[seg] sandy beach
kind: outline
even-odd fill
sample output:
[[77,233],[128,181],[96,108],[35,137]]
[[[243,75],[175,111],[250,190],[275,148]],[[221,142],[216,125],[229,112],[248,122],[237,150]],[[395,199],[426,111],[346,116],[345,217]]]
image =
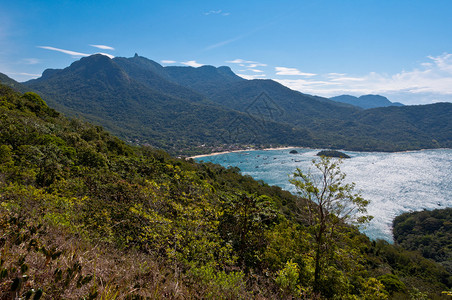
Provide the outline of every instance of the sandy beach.
[[186,158],[188,159],[192,159],[210,156],[212,156],[230,153],[239,152],[250,151],[254,151],[261,150],[259,151],[277,150],[281,150],[297,148],[302,148],[300,147],[286,146],[288,147],[264,148],[266,149],[249,149],[235,150],[219,152],[216,152],[208,154],[197,155],[189,157]]

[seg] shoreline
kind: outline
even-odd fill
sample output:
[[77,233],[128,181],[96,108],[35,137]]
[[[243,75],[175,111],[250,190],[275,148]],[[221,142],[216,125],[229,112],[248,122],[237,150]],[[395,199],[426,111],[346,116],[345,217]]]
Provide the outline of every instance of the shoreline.
[[252,151],[261,151],[280,150],[290,149],[297,148],[301,148],[299,147],[292,146],[288,146],[286,147],[267,148],[263,149],[249,149],[233,150],[229,151],[215,152],[208,154],[195,155],[195,156],[188,157],[185,159],[194,159],[203,157],[214,156],[224,154],[239,152]]
[[[307,149],[324,150],[324,148],[315,148],[305,147],[291,146],[288,146],[284,147],[279,147],[259,149],[245,149],[225,151],[219,152],[215,152],[208,154],[203,154],[187,157],[186,156],[187,161],[189,159],[194,159],[203,157],[214,156],[218,155],[238,152],[251,151],[266,151],[275,150],[296,149],[294,148],[301,149]],[[335,151],[352,152],[375,153],[407,153],[420,151],[439,150],[449,150],[452,148],[427,148],[425,149],[408,150],[394,151],[369,151],[347,150],[343,150],[345,149],[337,150]]]

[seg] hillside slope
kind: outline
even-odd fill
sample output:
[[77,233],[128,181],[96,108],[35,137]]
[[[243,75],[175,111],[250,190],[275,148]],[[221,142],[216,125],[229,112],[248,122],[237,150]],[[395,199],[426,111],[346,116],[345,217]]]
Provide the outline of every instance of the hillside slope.
[[287,144],[291,142],[298,145],[307,145],[313,141],[309,132],[274,122],[258,123],[247,114],[220,107],[210,103],[201,96],[179,85],[172,95],[170,93],[176,84],[166,81],[163,77],[156,75],[152,77],[148,74],[154,74],[144,68],[140,69],[143,73],[132,67],[130,63],[119,60],[119,64],[105,56],[94,55],[75,62],[70,66],[62,70],[45,71],[41,78],[27,82],[26,86],[44,94],[50,105],[71,115],[81,116],[110,130],[127,141],[163,148],[175,153],[182,151],[187,154],[191,148],[204,144],[216,145],[229,144]]
[[[76,119],[69,120],[51,108],[35,93],[19,94],[0,84],[0,244],[2,255],[0,270],[0,298],[93,299],[129,298],[174,299],[248,299],[319,298],[312,291],[313,272],[313,236],[294,195],[241,175],[236,168],[225,169],[217,165],[174,159],[164,152],[145,147],[131,147],[102,129]],[[380,241],[372,242],[355,228],[338,223],[337,231],[339,238],[332,258],[324,261],[326,271],[322,273],[321,295],[325,298],[381,298],[407,299],[413,294],[439,298],[440,292],[452,286],[448,273],[440,266],[413,253]]]

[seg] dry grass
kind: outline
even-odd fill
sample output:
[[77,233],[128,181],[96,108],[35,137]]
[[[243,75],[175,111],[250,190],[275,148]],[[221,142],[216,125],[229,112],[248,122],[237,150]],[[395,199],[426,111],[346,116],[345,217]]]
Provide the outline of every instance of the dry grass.
[[[83,298],[114,299],[163,299],[187,299],[192,298],[193,293],[184,285],[180,275],[178,279],[169,267],[148,255],[135,251],[121,251],[107,244],[98,243],[94,245],[60,228],[40,226],[13,216],[8,216],[3,210],[0,221],[1,257],[2,262],[1,269],[7,270],[7,275],[0,279],[0,299],[11,299],[23,296],[29,291],[42,289],[44,299],[79,299]],[[21,284],[12,291],[13,284],[17,277]]]

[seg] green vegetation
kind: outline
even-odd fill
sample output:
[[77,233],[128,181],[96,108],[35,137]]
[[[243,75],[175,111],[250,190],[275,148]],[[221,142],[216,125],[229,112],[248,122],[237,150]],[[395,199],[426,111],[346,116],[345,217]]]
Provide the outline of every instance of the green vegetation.
[[315,239],[312,226],[306,220],[301,199],[290,193],[240,174],[238,169],[176,159],[162,151],[147,147],[132,147],[98,127],[75,119],[68,119],[49,107],[36,93],[20,94],[0,84],[0,298],[51,299],[274,299],[288,298],[385,299],[406,299],[413,295],[426,295],[434,299],[448,299],[440,294],[452,286],[450,275],[439,265],[415,252],[410,252],[381,241],[372,242],[354,227],[340,222],[336,224],[336,240],[329,258],[322,261],[321,289],[315,293]]
[[417,250],[426,258],[432,259],[444,266],[447,271],[452,274],[452,208],[447,208],[443,209],[438,209],[430,211],[425,211],[406,213],[396,217],[393,222],[393,230],[395,241],[404,248],[410,250]]
[[44,96],[49,105],[68,115],[80,117],[95,124],[101,125],[130,144],[149,145],[163,149],[175,155],[191,155],[208,152],[213,148],[233,144],[261,146],[267,144],[283,145],[293,143],[298,146],[307,146],[312,140],[310,133],[305,130],[275,122],[258,122],[247,114],[216,105],[193,91],[171,82],[155,73],[155,68],[144,74],[142,69],[150,68],[154,65],[144,64],[143,59],[137,58],[112,60],[102,55],[94,55],[75,62],[69,67],[63,70],[45,71],[42,77],[25,83],[28,88],[35,90]]
[[365,215],[367,206],[370,202],[363,199],[359,193],[354,193],[354,184],[344,184],[345,174],[340,171],[339,165],[341,161],[334,161],[327,157],[323,156],[319,162],[313,161],[313,164],[320,173],[319,177],[309,174],[305,174],[298,168],[290,181],[296,187],[302,202],[302,215],[306,217],[306,221],[313,236],[315,241],[315,251],[314,264],[315,266],[313,287],[315,292],[322,292],[323,283],[320,277],[324,277],[325,267],[331,265],[329,260],[334,259],[334,254],[337,250],[341,237],[337,230],[340,224],[349,223],[358,225],[366,223],[370,221],[373,217]]
[[342,152],[334,150],[322,150],[315,155],[319,156],[332,157],[341,158],[351,158],[350,156]]

